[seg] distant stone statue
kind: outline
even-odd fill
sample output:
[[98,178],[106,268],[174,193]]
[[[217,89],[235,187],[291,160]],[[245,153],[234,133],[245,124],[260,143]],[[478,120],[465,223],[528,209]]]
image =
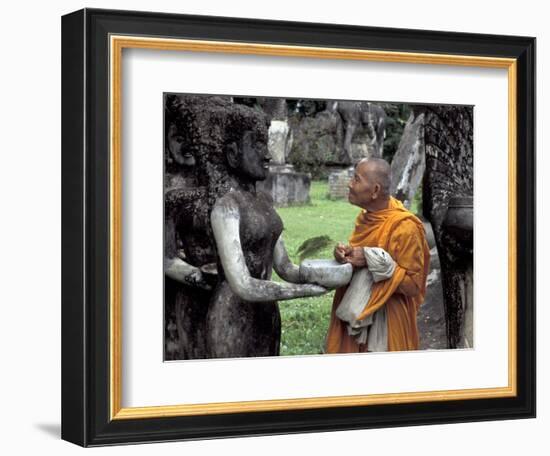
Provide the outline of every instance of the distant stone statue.
[[[384,109],[378,105],[369,102],[349,101],[338,101],[334,107],[340,115],[342,119],[345,133],[344,138],[343,150],[345,155],[344,160],[347,164],[352,164],[365,157],[376,158],[382,158],[383,144],[385,135],[386,117]],[[361,141],[366,150],[362,151],[360,157],[355,157],[352,148],[352,143],[355,135],[359,134],[362,129],[366,135],[366,140]]]

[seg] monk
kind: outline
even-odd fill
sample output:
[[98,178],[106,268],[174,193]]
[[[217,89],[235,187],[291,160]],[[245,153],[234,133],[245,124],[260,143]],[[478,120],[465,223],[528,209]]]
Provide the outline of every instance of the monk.
[[[419,339],[417,327],[417,312],[425,297],[430,255],[422,222],[413,214],[405,208],[401,202],[390,195],[391,175],[390,165],[384,160],[379,158],[364,159],[357,164],[354,175],[349,184],[349,202],[363,209],[356,219],[355,229],[349,239],[349,245],[338,244],[334,251],[335,259],[341,263],[351,263],[355,269],[368,267],[364,247],[377,247],[385,250],[396,263],[391,277],[372,284],[371,294],[358,317],[358,321],[371,317],[378,311],[385,311],[384,337],[387,337],[387,351],[417,350],[419,346]],[[326,353],[352,353],[370,351],[367,342],[359,342],[355,336],[348,333],[346,323],[337,317],[336,311],[347,290],[347,286],[337,289],[334,298],[326,345]]]

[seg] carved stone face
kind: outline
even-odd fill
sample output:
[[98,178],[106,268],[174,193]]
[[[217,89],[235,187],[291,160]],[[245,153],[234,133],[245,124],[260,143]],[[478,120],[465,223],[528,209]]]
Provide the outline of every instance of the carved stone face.
[[271,159],[268,149],[267,141],[258,132],[250,131],[246,131],[243,136],[242,145],[242,156],[243,154],[242,172],[253,179],[263,180],[267,177],[269,170],[269,163]]
[[248,130],[243,133],[243,135],[239,145],[233,145],[229,152],[228,159],[231,166],[237,174],[249,181],[257,181],[266,179],[269,171],[269,164],[271,157],[268,151],[267,140],[266,135],[259,131]]
[[189,151],[185,150],[184,143],[184,139],[179,130],[175,124],[171,124],[168,130],[167,141],[167,146],[169,150],[170,155],[175,162],[181,165],[188,166],[195,166],[195,157]]

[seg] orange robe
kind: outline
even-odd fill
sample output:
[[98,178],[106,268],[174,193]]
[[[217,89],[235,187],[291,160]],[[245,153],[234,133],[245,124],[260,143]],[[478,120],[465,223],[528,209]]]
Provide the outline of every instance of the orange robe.
[[[356,219],[355,229],[349,240],[350,245],[354,247],[380,247],[387,251],[397,264],[392,278],[374,283],[370,298],[359,318],[363,319],[385,305],[387,318],[388,351],[418,350],[419,341],[416,318],[418,310],[424,299],[426,291],[426,281],[429,269],[430,255],[422,222],[413,214],[407,210],[399,200],[391,197],[387,209],[373,212],[362,211]],[[367,344],[357,344],[355,337],[347,334],[347,323],[341,320],[334,314],[347,288],[343,287],[336,290],[334,298],[326,345],[326,353],[350,353],[367,351]]]

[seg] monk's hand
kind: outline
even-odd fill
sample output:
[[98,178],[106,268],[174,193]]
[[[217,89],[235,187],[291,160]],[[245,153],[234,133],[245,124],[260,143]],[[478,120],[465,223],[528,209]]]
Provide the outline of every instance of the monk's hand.
[[335,247],[334,252],[334,257],[337,262],[342,263],[342,264],[348,262],[346,261],[346,257],[350,252],[351,254],[351,247],[347,246],[342,243],[338,243]]
[[353,247],[350,252],[345,258],[347,263],[351,263],[354,268],[359,268],[367,266],[365,255],[362,247]]

